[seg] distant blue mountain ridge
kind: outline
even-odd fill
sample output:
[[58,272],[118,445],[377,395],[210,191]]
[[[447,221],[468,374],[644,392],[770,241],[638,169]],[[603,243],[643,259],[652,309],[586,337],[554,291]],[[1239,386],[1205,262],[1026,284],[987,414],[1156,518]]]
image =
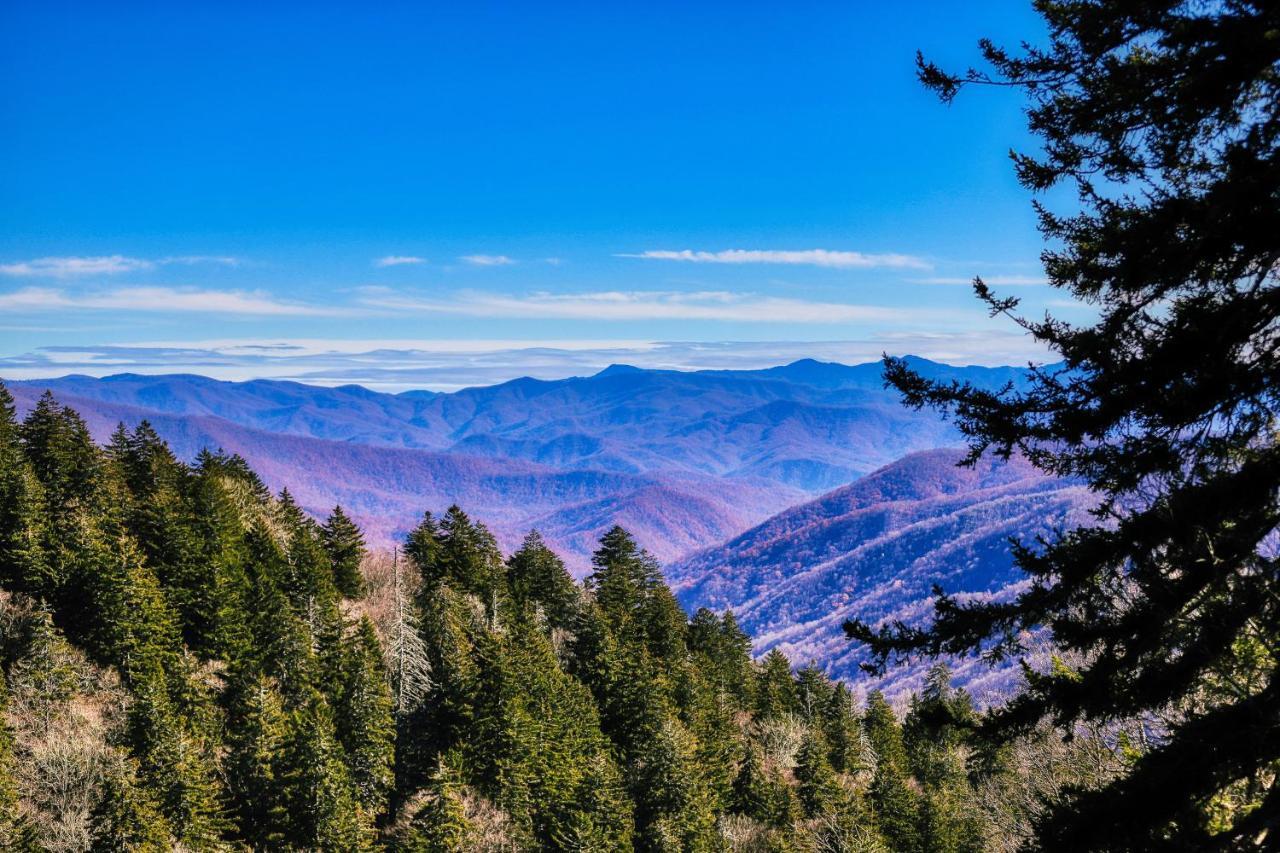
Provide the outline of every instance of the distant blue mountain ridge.
[[[275,485],[287,482],[308,494],[311,511],[322,512],[337,499],[363,516],[374,541],[387,542],[402,534],[425,509],[439,510],[455,499],[491,523],[508,544],[535,525],[564,548],[573,565],[583,570],[593,537],[615,521],[631,524],[645,546],[667,561],[722,541],[788,506],[853,480],[911,452],[959,443],[957,431],[931,412],[910,411],[883,384],[880,364],[845,365],[803,360],[763,370],[668,371],[614,365],[592,376],[549,381],[526,378],[444,394],[420,390],[388,395],[358,386],[320,387],[278,380],[226,382],[195,375],[72,376],[7,383],[24,406],[47,389],[82,412],[102,439],[119,420],[132,425],[146,418],[186,458],[207,446],[240,452]],[[987,389],[1025,381],[1020,368],[955,367],[912,357],[913,367],[934,378],[968,381]],[[530,478],[524,487],[483,487],[467,473],[490,471]],[[329,462],[298,467],[322,455]]]
[[[845,639],[843,621],[855,617],[866,621],[899,620],[919,624],[932,616],[932,585],[969,599],[1006,599],[1016,594],[1025,579],[1012,563],[1010,537],[1028,540],[1087,522],[1096,498],[1082,484],[1048,477],[1017,456],[1005,463],[986,455],[972,467],[957,467],[965,453],[957,448],[914,453],[850,484],[783,512],[724,543],[667,567],[667,579],[685,608],[731,609],[754,639],[758,653],[777,647],[798,665],[813,660],[834,676],[854,681],[863,680],[858,665],[867,659],[866,649]],[[1017,671],[1009,665],[993,671],[975,659],[955,661],[958,680],[983,699],[1007,695]],[[926,663],[894,670],[876,684],[893,696],[919,687]]]
[[[83,376],[9,383],[15,387],[52,389],[55,393],[182,416],[214,416],[248,428],[284,434],[378,446],[423,449],[634,473],[671,470],[733,478],[759,477],[812,493],[840,485],[910,451],[956,443],[958,435],[934,415],[904,410],[895,392],[884,389],[879,362],[854,366],[804,360],[780,367],[745,371],[660,371],[614,365],[592,376],[546,381],[527,378],[445,394],[417,391],[388,395],[352,385],[329,388],[275,380],[224,382],[193,375],[116,375],[99,379]],[[1025,372],[1016,368],[955,367],[911,357],[914,367],[933,378],[965,380],[988,389],[1022,381]]]
[[[121,375],[7,382],[23,412],[47,389],[84,416],[96,438],[104,440],[117,423],[149,421],[181,457],[191,459],[201,448],[220,448],[243,455],[275,490],[287,483],[303,507],[319,516],[339,502],[361,522],[374,546],[400,541],[425,510],[439,512],[455,501],[490,526],[508,551],[531,529],[539,529],[580,576],[601,533],[619,523],[668,566],[668,577],[686,608],[734,609],[762,651],[779,646],[795,661],[817,660],[833,675],[856,680],[862,652],[844,640],[839,623],[852,614],[866,619],[927,617],[930,584],[981,596],[1011,595],[1016,580],[1007,539],[1077,522],[1090,499],[1081,487],[1046,478],[1021,460],[959,469],[961,436],[935,413],[911,411],[883,383],[880,363],[849,366],[804,360],[763,370],[682,372],[613,365],[592,376],[546,381],[526,378],[444,394],[421,390],[388,395],[358,386],[320,387],[285,381],[224,382],[193,375]],[[928,377],[994,389],[1026,383],[1026,371],[1010,367],[955,367],[912,357],[911,366]],[[968,663],[960,678],[978,689],[1005,690],[1008,673],[986,674]],[[913,685],[919,673],[909,669],[884,683],[893,693]]]

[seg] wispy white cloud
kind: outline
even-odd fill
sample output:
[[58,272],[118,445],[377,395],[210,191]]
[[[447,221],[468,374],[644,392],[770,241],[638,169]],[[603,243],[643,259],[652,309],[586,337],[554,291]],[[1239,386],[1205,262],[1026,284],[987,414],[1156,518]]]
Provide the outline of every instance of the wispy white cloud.
[[413,256],[401,256],[393,255],[379,258],[373,262],[374,266],[381,268],[406,265],[416,265],[426,263],[426,259],[421,257]]
[[505,255],[492,255],[477,254],[473,255],[461,256],[459,260],[471,265],[478,266],[503,266],[515,264],[515,260]]
[[929,269],[931,265],[918,257],[902,254],[870,254],[853,251],[838,251],[823,249],[797,250],[757,250],[735,249],[719,251],[697,251],[687,250],[651,250],[638,253],[620,253],[616,257],[701,263],[726,264],[762,264],[807,265],[831,268],[896,268]]
[[0,264],[0,274],[12,276],[67,278],[97,275],[113,275],[152,270],[158,266],[174,264],[186,265],[203,264],[215,264],[227,266],[238,266],[242,261],[236,257],[204,255],[170,256],[157,259],[148,259],[115,255],[105,256],[79,256],[45,257],[5,264]]
[[883,351],[896,355],[912,354],[955,364],[1004,365],[1048,360],[1052,357],[1027,335],[1007,332],[961,333],[902,332],[853,340],[739,342],[729,341],[573,340],[377,340],[235,339],[195,342],[151,342],[121,345],[48,347],[18,355],[0,357],[0,376],[10,379],[45,378],[79,372],[98,376],[121,372],[158,373],[193,372],[221,379],[279,378],[324,385],[357,384],[388,391],[421,388],[448,391],[467,386],[491,384],[527,375],[546,380],[594,373],[614,362],[648,368],[683,370],[764,368],[804,358],[853,364],[877,361]]
[[241,258],[230,256],[204,255],[186,255],[184,256],[170,256],[158,259],[156,263],[162,265],[176,264],[183,265],[189,265],[206,264],[233,267],[241,266],[244,262]]
[[161,313],[187,313],[191,312],[251,316],[339,316],[352,313],[349,309],[317,306],[280,300],[262,291],[230,291],[167,287],[125,287],[87,292],[72,292],[55,288],[28,287],[7,293],[0,293],[0,310],[33,313],[72,310],[107,310]]
[[0,274],[12,276],[32,276],[62,278],[90,275],[108,275],[153,269],[156,265],[154,261],[117,255],[89,257],[46,257],[0,265]]
[[463,292],[446,299],[392,291],[380,288],[367,288],[361,291],[360,303],[369,307],[388,310],[489,317],[615,321],[659,320],[688,320],[765,323],[836,324],[873,320],[893,320],[919,316],[919,312],[863,305],[814,301],[721,291],[680,292],[674,291],[613,291],[570,294],[537,293],[521,296]]
[[[1048,284],[1048,279],[1043,276],[1011,275],[982,276],[984,283],[993,286],[1035,286]],[[972,285],[974,277],[928,277],[926,278],[911,279],[912,283],[943,285]]]

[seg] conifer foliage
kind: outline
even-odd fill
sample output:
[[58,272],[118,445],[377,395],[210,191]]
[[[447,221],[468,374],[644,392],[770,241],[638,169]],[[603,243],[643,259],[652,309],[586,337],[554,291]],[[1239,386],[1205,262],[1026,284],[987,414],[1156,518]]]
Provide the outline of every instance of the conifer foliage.
[[117,430],[106,448],[94,446],[80,418],[47,396],[20,423],[0,386],[0,811],[0,838],[9,849],[192,850],[635,851],[977,849],[995,836],[967,767],[974,710],[940,670],[902,722],[881,696],[865,712],[815,665],[796,673],[780,651],[753,662],[750,642],[730,613],[683,614],[652,558],[620,527],[604,534],[590,576],[579,584],[536,533],[505,559],[487,528],[457,507],[424,518],[388,560],[367,556],[360,532],[339,508],[317,523],[286,490],[275,497],[240,458],[210,451],[184,464],[147,425]]
[[1018,317],[1016,299],[1000,297],[978,278],[974,288],[993,313],[1010,316],[1063,362],[1033,370],[1028,386],[999,393],[928,381],[899,360],[886,360],[886,376],[912,406],[934,406],[951,414],[971,440],[972,455],[1021,453],[1046,472],[1084,480],[1100,497],[1096,523],[1016,552],[1031,585],[1014,603],[966,603],[940,596],[933,627],[849,625],[851,635],[872,645],[878,667],[899,656],[980,651],[1002,657],[1022,655],[1025,638],[1046,627],[1070,664],[1028,674],[1027,690],[982,725],[987,734],[1007,739],[1050,720],[1068,735],[1082,727],[1130,722],[1143,731],[1128,770],[1101,787],[1063,797],[1039,820],[1038,843],[1051,850],[1232,849],[1280,842],[1280,653],[1280,571],[1274,539],[1280,520],[1280,202],[1280,6],[1274,2],[1086,2],[1037,2],[1049,31],[1048,45],[1013,52],[982,42],[990,70],[954,75],[920,59],[920,78],[948,103],[965,87],[1016,86],[1029,98],[1029,126],[1043,144],[1039,154],[1014,154],[1016,174],[1028,190],[1074,189],[1080,205],[1062,214],[1037,204],[1041,228],[1051,246],[1042,255],[1050,284],[1097,311],[1096,321],[1080,324]]

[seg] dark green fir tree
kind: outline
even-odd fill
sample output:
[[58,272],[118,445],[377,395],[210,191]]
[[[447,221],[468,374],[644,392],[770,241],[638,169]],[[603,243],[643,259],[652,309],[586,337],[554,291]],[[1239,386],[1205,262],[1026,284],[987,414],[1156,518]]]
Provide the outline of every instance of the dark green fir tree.
[[321,529],[321,540],[328,557],[332,571],[333,583],[339,593],[348,598],[359,598],[363,593],[364,584],[361,572],[361,563],[366,552],[365,544],[361,531],[339,506],[335,507]]
[[1046,626],[1058,647],[1083,663],[1076,669],[1028,673],[1028,688],[982,724],[986,736],[1008,739],[1049,720],[1065,730],[1098,721],[1160,722],[1159,730],[1125,772],[1092,790],[1064,791],[1037,823],[1037,845],[1046,850],[1235,849],[1280,841],[1280,742],[1274,723],[1280,716],[1280,596],[1273,534],[1280,522],[1280,451],[1276,416],[1280,394],[1280,108],[1280,6],[1270,0],[1211,3],[1036,2],[1048,32],[1044,44],[1011,51],[982,41],[985,68],[954,75],[921,58],[919,77],[948,103],[964,88],[1010,86],[1023,92],[1040,151],[1012,155],[1018,179],[1032,193],[1064,188],[1079,201],[1060,213],[1039,201],[1036,208],[1048,247],[1041,256],[1051,286],[1097,313],[1082,324],[1020,316],[1017,302],[976,279],[974,288],[993,314],[1008,316],[1061,362],[1032,370],[1026,383],[999,391],[930,381],[901,360],[887,359],[886,377],[912,406],[934,406],[951,415],[971,442],[972,456],[1021,454],[1048,474],[1080,479],[1100,498],[1095,522],[1018,549],[1016,557],[1030,584],[1014,602],[964,602],[942,595],[932,627],[849,625],[852,636],[870,644],[879,665],[901,656],[972,651],[1005,658],[1025,655],[1025,639]]

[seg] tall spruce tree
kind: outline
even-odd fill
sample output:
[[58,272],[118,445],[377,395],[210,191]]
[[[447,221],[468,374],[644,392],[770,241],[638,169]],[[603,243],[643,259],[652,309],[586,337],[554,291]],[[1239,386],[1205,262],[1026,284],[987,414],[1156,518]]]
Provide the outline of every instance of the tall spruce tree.
[[972,443],[972,453],[1022,454],[1047,473],[1084,479],[1099,495],[1098,522],[1015,552],[1031,586],[1015,601],[962,603],[942,595],[932,627],[849,625],[852,636],[870,644],[880,665],[900,655],[986,650],[1000,656],[1019,656],[1028,632],[1047,625],[1057,645],[1080,656],[1079,669],[1030,674],[1028,689],[985,722],[989,735],[1010,736],[1048,719],[1060,725],[1160,718],[1159,732],[1126,773],[1097,789],[1064,796],[1039,822],[1038,844],[1056,850],[1227,849],[1279,840],[1280,715],[1280,563],[1266,542],[1280,524],[1280,274],[1280,4],[1267,0],[1220,2],[1039,2],[1035,4],[1048,27],[1048,44],[1010,52],[984,40],[980,49],[991,70],[954,75],[920,59],[920,79],[948,102],[962,89],[986,84],[1019,87],[1029,99],[1029,127],[1043,140],[1042,152],[1012,156],[1021,184],[1037,193],[1062,185],[1075,189],[1079,208],[1061,215],[1037,204],[1042,231],[1051,244],[1041,256],[1051,285],[1097,310],[1097,322],[1079,324],[1017,317],[1017,300],[998,295],[978,278],[974,289],[994,314],[1009,315],[1036,340],[1062,356],[1063,364],[1033,369],[1025,386],[998,392],[929,381],[900,360],[886,359],[886,377],[911,404],[949,411]]
[[795,712],[799,709],[796,686],[792,677],[790,663],[780,650],[772,649],[763,659],[756,677],[755,694],[755,712],[764,720]]
[[504,589],[505,565],[493,536],[485,525],[475,522],[457,505],[449,507],[440,523],[438,540],[440,545],[438,565],[443,578],[460,589],[477,596],[484,605],[489,616],[493,618],[496,607],[495,597]]
[[360,803],[368,814],[376,816],[384,812],[394,781],[394,749],[396,734],[393,699],[388,681],[381,647],[371,622],[365,616],[358,624],[350,641],[351,649],[346,658],[341,688],[335,710],[338,736],[346,751],[347,761]]
[[364,584],[360,569],[366,550],[362,533],[352,520],[345,514],[340,505],[335,507],[321,529],[321,539],[329,559],[333,575],[333,583],[342,595],[349,598],[357,598],[362,595]]
[[798,782],[798,798],[806,816],[813,817],[829,814],[840,807],[843,793],[828,757],[828,746],[820,735],[811,727],[807,730],[796,760],[795,775]]
[[517,610],[537,607],[549,626],[565,628],[571,625],[577,613],[580,600],[579,593],[562,561],[547,545],[539,533],[534,531],[525,538],[520,548],[507,561],[508,586],[513,607]]
[[868,697],[864,722],[868,738],[875,755],[875,770],[869,791],[869,800],[874,809],[880,829],[895,851],[910,853],[922,850],[924,846],[920,833],[920,805],[916,790],[910,785],[907,764],[907,757],[900,726],[895,714],[882,693],[874,690]]
[[429,779],[426,801],[413,817],[406,840],[399,848],[414,853],[467,853],[475,828],[467,816],[463,801],[459,773],[448,758],[441,756]]
[[238,828],[237,836],[255,850],[269,849],[282,843],[287,829],[286,795],[281,778],[287,723],[280,699],[273,685],[263,677],[247,673],[231,687],[231,705],[227,726],[227,754],[223,765],[226,776],[230,811]]
[[343,757],[343,751],[336,738],[332,712],[322,697],[315,693],[307,704],[293,714],[289,739],[282,765],[282,782],[288,794],[287,809],[289,828],[286,836],[287,844],[304,849],[335,850],[364,850],[371,845],[371,827],[369,817],[360,806],[357,791]]
[[36,593],[48,590],[53,582],[46,553],[45,519],[41,510],[44,500],[40,484],[27,461],[20,439],[13,397],[7,389],[0,383],[0,582],[10,589]]
[[197,850],[216,844],[226,824],[222,794],[214,763],[215,754],[192,728],[193,718],[182,714],[170,697],[163,672],[157,662],[151,661],[136,671],[132,679],[132,697],[124,734],[126,743],[138,763],[140,780],[155,797],[161,811],[169,821],[174,837],[182,844]]
[[139,785],[135,779],[129,762],[124,762],[122,767],[114,769],[104,779],[101,793],[92,813],[91,823],[93,830],[90,842],[91,853],[162,853],[175,849],[168,822],[149,791]]

